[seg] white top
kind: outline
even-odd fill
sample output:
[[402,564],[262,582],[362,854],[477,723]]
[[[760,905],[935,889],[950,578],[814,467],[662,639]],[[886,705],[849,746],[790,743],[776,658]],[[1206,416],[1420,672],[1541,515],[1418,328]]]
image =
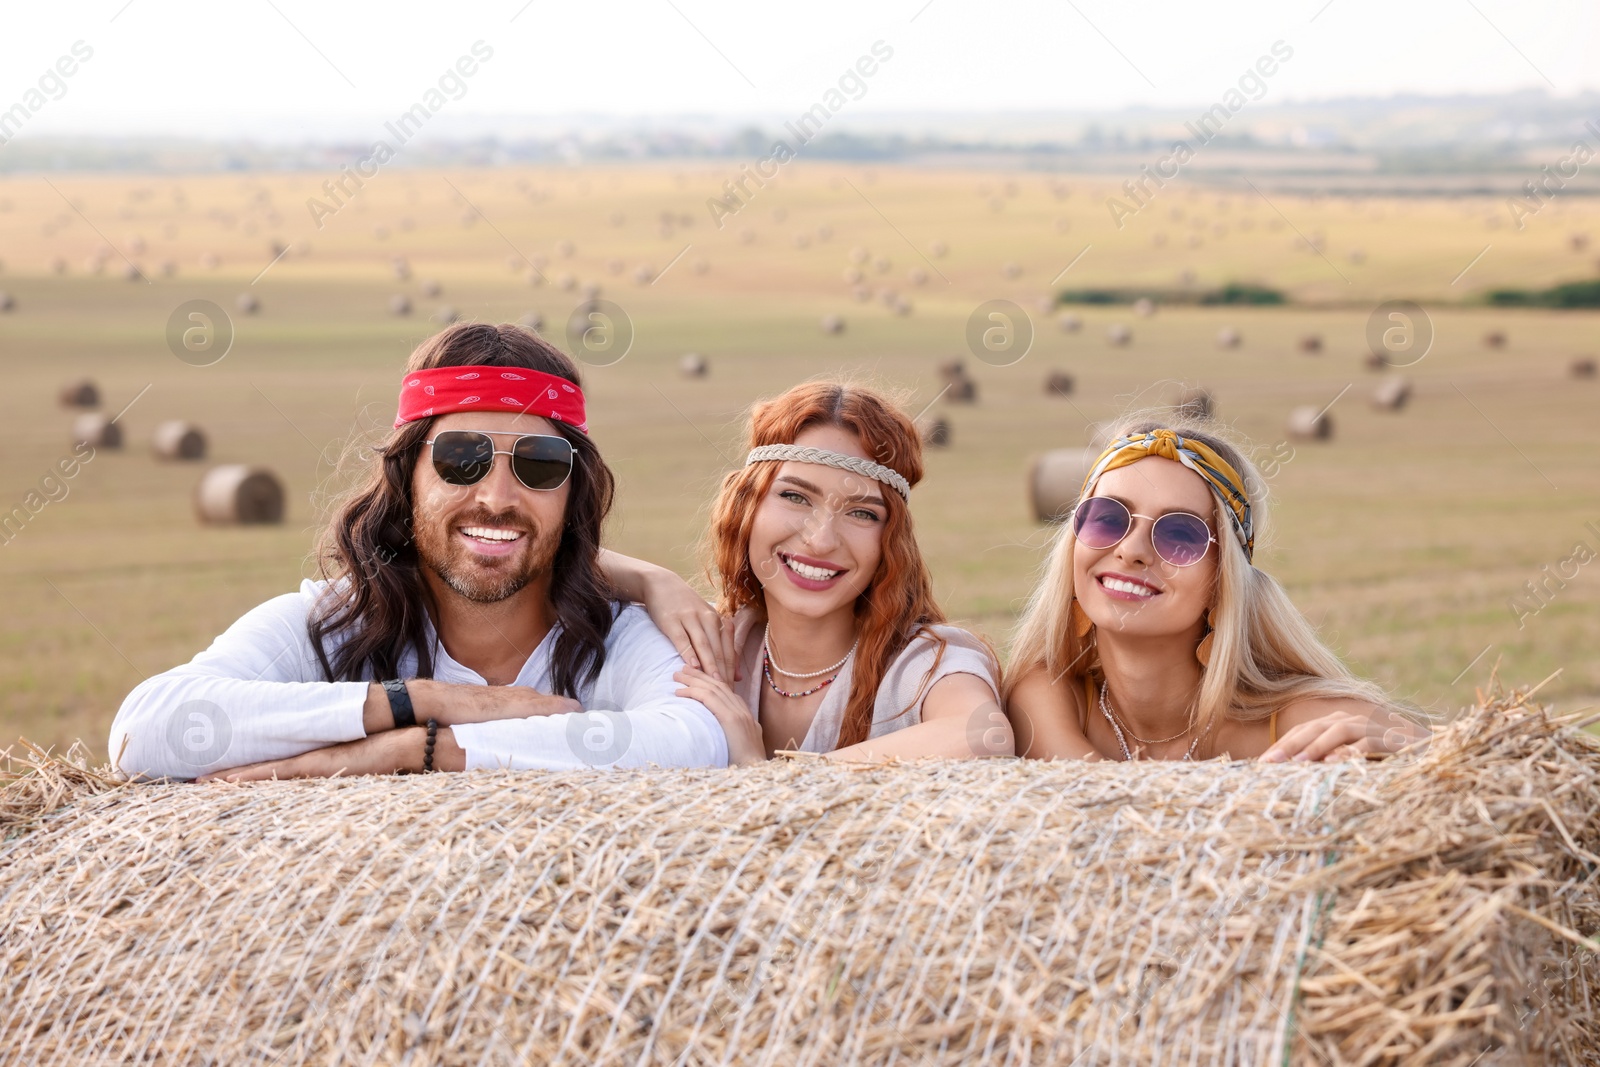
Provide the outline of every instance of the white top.
[[[192,661],[142,682],[125,699],[110,729],[110,754],[123,774],[191,778],[210,771],[288,757],[366,736],[362,720],[369,681],[325,682],[307,628],[307,617],[328,583],[306,579],[298,592],[277,597],[246,613]],[[465,750],[467,768],[559,769],[656,765],[676,767],[727,766],[726,736],[702,703],[674,695],[683,660],[641,607],[617,604],[603,668],[575,696],[587,711],[452,726],[455,741]],[[530,655],[513,683],[551,693],[551,658],[559,623]],[[427,632],[434,655],[434,680],[484,686],[485,678],[450,658],[428,621]],[[400,661],[399,676],[412,677],[416,669],[416,654],[408,649]],[[330,657],[341,638],[331,634],[326,640]]]
[[[868,741],[922,722],[922,704],[935,683],[950,674],[967,673],[981,678],[998,694],[998,666],[987,647],[972,633],[952,625],[936,624],[921,628],[890,666],[877,690]],[[814,753],[828,753],[836,750],[850,693],[856,657],[852,655],[825,693],[799,750]],[[767,686],[762,663],[763,627],[752,624],[741,653],[742,679],[733,685],[758,722],[761,693]],[[798,684],[775,673],[780,686],[787,682],[801,690],[816,684],[817,678]],[[927,635],[930,630],[947,642],[941,656],[937,642]]]

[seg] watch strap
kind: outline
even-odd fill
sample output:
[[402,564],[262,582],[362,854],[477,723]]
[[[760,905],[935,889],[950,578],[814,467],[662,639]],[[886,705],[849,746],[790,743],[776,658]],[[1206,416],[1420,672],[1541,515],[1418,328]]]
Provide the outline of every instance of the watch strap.
[[399,729],[417,725],[414,708],[404,680],[390,679],[380,683],[387,693],[389,703],[394,719],[394,728]]

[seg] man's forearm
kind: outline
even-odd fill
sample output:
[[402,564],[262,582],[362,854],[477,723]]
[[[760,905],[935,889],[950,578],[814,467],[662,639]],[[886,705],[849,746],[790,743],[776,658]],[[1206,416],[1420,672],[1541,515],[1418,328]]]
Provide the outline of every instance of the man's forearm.
[[[448,683],[430,679],[410,679],[405,682],[417,722],[422,725],[430,718],[436,720],[441,727],[579,710],[576,702],[518,685],[496,686]],[[375,681],[369,685],[363,711],[363,725],[368,736],[394,728],[394,717],[387,691]]]

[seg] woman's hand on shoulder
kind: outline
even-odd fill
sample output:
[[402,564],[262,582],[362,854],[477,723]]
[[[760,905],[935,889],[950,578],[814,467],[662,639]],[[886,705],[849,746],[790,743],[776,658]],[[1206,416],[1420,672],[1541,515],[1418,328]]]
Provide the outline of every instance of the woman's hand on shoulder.
[[1430,734],[1426,728],[1392,710],[1361,700],[1337,698],[1314,698],[1294,702],[1279,711],[1280,736],[1259,758],[1261,762],[1316,761],[1392,753],[1428,738]]
[[610,582],[624,598],[640,603],[658,629],[670,640],[689,667],[701,669],[723,679],[736,680],[737,658],[735,651],[733,620],[723,617],[681,577],[669,569],[608,550],[601,550],[600,565]]
[[1070,681],[1051,679],[1043,668],[1036,668],[1023,676],[1012,689],[1004,711],[1012,726],[1018,757],[1039,759],[1075,759],[1098,760],[1104,758],[1088,739],[1081,728],[1081,695]]
[[687,667],[673,676],[684,687],[676,690],[676,695],[698,701],[707,707],[722,727],[727,739],[730,766],[764,761],[768,758],[760,725],[742,698],[736,694],[728,683],[694,667]]

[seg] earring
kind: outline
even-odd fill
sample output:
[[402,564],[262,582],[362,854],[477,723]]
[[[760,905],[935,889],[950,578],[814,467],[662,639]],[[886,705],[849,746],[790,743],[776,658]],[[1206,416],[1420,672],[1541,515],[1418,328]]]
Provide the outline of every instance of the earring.
[[1086,640],[1094,628],[1094,623],[1082,608],[1078,599],[1074,597],[1070,604],[1071,625],[1074,635],[1081,640]]
[[1211,622],[1211,614],[1209,609],[1206,614],[1206,633],[1199,643],[1195,653],[1197,660],[1203,668],[1208,666],[1211,653],[1214,634]]

